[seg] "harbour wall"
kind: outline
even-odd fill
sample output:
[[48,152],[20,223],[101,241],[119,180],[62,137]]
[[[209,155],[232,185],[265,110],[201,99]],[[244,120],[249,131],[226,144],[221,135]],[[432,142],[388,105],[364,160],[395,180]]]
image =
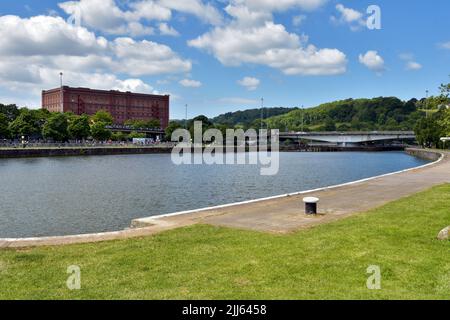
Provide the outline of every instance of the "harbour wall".
[[80,156],[90,156],[113,155],[138,154],[151,154],[170,153],[173,148],[167,147],[93,147],[71,148],[63,148],[26,148],[4,149],[0,149],[0,158],[19,158],[42,157],[57,157]]

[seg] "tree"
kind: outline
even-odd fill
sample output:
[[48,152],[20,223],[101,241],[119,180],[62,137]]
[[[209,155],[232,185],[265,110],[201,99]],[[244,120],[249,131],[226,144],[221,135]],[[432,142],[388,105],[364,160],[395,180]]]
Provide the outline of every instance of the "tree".
[[10,123],[9,128],[10,132],[15,136],[35,136],[40,135],[42,126],[45,122],[45,118],[47,115],[39,110],[30,110],[23,108],[18,116],[14,121]]
[[54,113],[49,117],[47,121],[44,125],[42,130],[42,134],[44,138],[49,139],[56,141],[67,141],[69,137],[68,128],[68,116],[63,113]]
[[160,128],[161,126],[161,121],[158,119],[150,119],[147,123],[147,127],[150,128]]
[[9,122],[11,122],[13,121],[19,116],[20,112],[18,108],[15,104],[6,105],[2,104],[0,104],[0,114],[1,114],[5,115]]
[[[230,128],[231,128],[238,124],[243,126],[245,128],[249,128],[253,122],[253,121],[257,120],[259,124],[256,128],[260,128],[261,109],[260,108],[256,109],[250,109],[242,111],[231,112],[217,116],[211,120],[216,124],[221,124],[225,125]],[[296,108],[284,108],[276,107],[274,108],[265,108],[264,112],[265,118],[276,117],[289,112],[298,109]],[[272,122],[269,126],[272,127]]]
[[189,122],[189,130],[192,138],[193,136],[194,138],[195,124],[197,122],[201,122],[202,124],[202,136],[208,129],[213,128],[214,124],[206,116],[202,115],[196,117]]
[[112,132],[108,129],[106,127],[108,124],[104,122],[95,122],[91,127],[91,134],[93,138],[100,141],[104,141],[110,139],[112,135]]
[[447,137],[450,137],[450,109],[448,109],[443,111],[442,112],[442,116],[440,122],[441,127],[442,125],[443,131],[443,135]]
[[134,131],[132,132],[128,135],[128,139],[133,140],[131,139],[138,138],[146,138],[146,134],[144,133],[139,133]]
[[9,128],[9,122],[7,116],[1,113],[0,114],[0,138],[6,139],[4,138],[9,138],[10,134]]
[[393,131],[397,130],[399,125],[397,121],[396,120],[392,118],[388,118],[384,127],[385,130],[389,131]]
[[182,126],[179,122],[175,121],[171,121],[165,131],[165,136],[166,140],[170,141],[172,136],[172,133],[176,130],[182,128]]
[[86,114],[81,116],[76,116],[72,117],[69,121],[68,130],[70,137],[74,139],[81,140],[85,139],[89,137],[91,132],[89,122],[89,118]]
[[[420,111],[418,114],[418,107],[422,102],[412,99],[406,102],[394,97],[379,97],[371,99],[349,99],[327,103],[321,105],[316,107],[303,110],[295,109],[287,113],[270,118],[264,120],[271,128],[286,129],[298,131],[307,126],[313,130],[320,130],[333,129],[331,122],[337,124],[351,124],[351,130],[383,130],[390,118],[390,126],[394,126],[394,121],[397,122],[397,127],[406,130],[412,130],[417,122],[417,117],[422,118],[424,115]],[[256,128],[260,126],[255,123]]]
[[212,121],[209,120],[209,118],[203,115],[202,115],[195,117],[191,122],[191,126],[195,125],[194,124],[194,122],[202,122],[203,126],[206,127],[211,127],[213,125]]
[[441,97],[445,99],[445,100],[449,100],[448,99],[450,95],[450,83],[446,84],[441,84],[440,88],[439,88],[441,93]]
[[330,131],[328,132],[336,131],[336,125],[334,121],[330,118],[327,118],[325,122],[324,129],[324,131]]
[[142,120],[127,120],[125,123],[125,125],[132,127],[134,129],[142,129],[147,127],[147,125],[146,121]]
[[100,110],[96,112],[96,114],[91,117],[92,122],[94,123],[101,122],[105,124],[106,125],[112,125],[114,120],[111,114],[108,112],[104,110]]
[[124,141],[128,140],[128,135],[127,135],[122,132],[114,132],[113,134],[112,132],[111,139],[114,141]]
[[420,145],[425,147],[429,147],[438,146],[440,142],[440,138],[442,137],[443,129],[440,125],[435,116],[427,118],[421,119],[416,126],[414,131],[415,131],[417,139]]
[[134,129],[139,130],[137,129],[152,128],[160,128],[161,124],[159,119],[153,119],[152,117],[152,119],[145,121],[147,120],[129,120],[125,122],[125,125],[130,126]]
[[351,130],[351,126],[347,124],[341,124],[337,126],[336,130],[340,132],[344,132],[349,131]]

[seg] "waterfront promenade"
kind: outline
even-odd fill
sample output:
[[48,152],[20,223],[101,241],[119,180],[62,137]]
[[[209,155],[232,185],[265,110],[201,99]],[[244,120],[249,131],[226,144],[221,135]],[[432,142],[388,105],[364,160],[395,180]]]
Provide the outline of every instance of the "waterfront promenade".
[[[439,162],[424,167],[344,185],[269,199],[207,209],[187,212],[179,214],[138,219],[133,221],[134,228],[121,231],[96,234],[60,237],[20,239],[0,239],[0,247],[22,247],[44,245],[54,245],[112,240],[152,235],[163,231],[196,224],[205,224],[274,233],[288,233],[319,224],[333,221],[380,206],[389,202],[427,189],[433,186],[445,183],[450,183],[450,161],[448,151]],[[321,198],[318,216],[305,216],[302,199],[306,196],[315,196]]]

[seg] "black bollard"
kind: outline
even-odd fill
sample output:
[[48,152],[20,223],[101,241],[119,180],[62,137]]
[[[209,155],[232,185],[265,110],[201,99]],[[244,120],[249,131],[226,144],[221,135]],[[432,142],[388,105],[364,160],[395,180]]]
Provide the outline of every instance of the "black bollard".
[[305,204],[305,213],[309,215],[313,215],[317,214],[317,204],[319,201],[319,199],[314,197],[307,197],[303,199],[303,201]]

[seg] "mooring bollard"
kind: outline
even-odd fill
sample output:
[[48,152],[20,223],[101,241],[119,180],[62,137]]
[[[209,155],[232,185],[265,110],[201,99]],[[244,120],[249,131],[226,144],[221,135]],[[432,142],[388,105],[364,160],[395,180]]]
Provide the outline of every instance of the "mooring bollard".
[[313,197],[307,197],[303,199],[303,201],[305,204],[305,213],[309,215],[317,214],[317,203],[319,202],[319,198]]

